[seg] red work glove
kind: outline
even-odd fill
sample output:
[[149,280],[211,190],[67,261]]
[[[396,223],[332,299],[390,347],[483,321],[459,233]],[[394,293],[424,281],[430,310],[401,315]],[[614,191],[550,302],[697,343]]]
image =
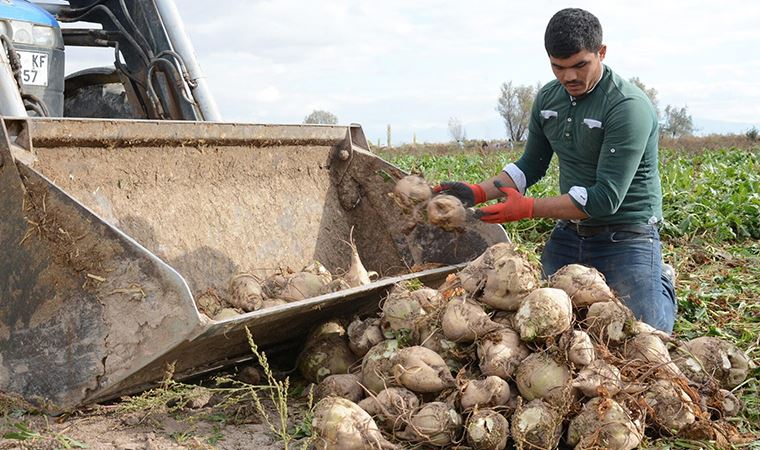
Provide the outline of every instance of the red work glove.
[[520,220],[526,218],[533,218],[534,205],[535,199],[530,197],[523,196],[519,191],[511,187],[505,187],[495,183],[498,189],[506,195],[505,200],[496,204],[483,207],[478,210],[476,216],[482,221],[489,223],[501,223]]
[[476,184],[471,184],[460,182],[443,181],[432,189],[435,192],[455,196],[462,202],[465,207],[471,207],[484,202],[487,200],[486,194],[483,188]]

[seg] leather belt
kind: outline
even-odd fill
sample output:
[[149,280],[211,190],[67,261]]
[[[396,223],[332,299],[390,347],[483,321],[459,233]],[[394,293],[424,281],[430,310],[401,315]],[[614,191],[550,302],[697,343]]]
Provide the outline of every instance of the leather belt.
[[616,224],[592,226],[593,225],[584,225],[577,223],[568,221],[560,220],[559,225],[564,228],[572,230],[582,237],[591,237],[597,234],[605,232],[620,232],[643,233],[647,233],[652,229],[652,225],[634,224]]

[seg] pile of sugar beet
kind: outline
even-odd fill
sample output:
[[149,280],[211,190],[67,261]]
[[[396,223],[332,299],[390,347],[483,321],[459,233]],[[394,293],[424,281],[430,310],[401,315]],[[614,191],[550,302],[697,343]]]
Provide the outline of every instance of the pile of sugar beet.
[[340,276],[335,276],[318,261],[313,261],[298,271],[285,267],[279,269],[273,274],[262,279],[249,272],[240,272],[233,275],[230,279],[227,290],[209,289],[196,296],[196,304],[200,312],[215,320],[224,320],[245,313],[294,302],[370,283],[377,274],[366,270],[360,259],[355,244],[350,236],[351,266]]
[[[731,391],[742,383],[755,365],[744,352],[728,341],[706,336],[684,342],[637,320],[608,286],[600,271],[576,264],[565,266],[546,281],[520,248],[506,242],[492,246],[457,274],[451,274],[437,290],[412,282],[397,284],[379,306],[379,316],[326,322],[310,332],[297,364],[305,379],[318,384],[312,425],[317,449],[428,448],[505,449],[509,442],[518,449],[601,448],[626,450],[639,447],[646,438],[675,436],[716,441],[720,445],[747,439],[725,419],[740,414],[744,405]],[[451,231],[463,228],[468,213],[456,197],[434,194],[422,177],[410,176],[400,179],[392,195],[413,224],[427,222]]]
[[728,440],[741,436],[725,418],[740,414],[743,403],[730,391],[743,382],[754,365],[745,353],[728,341],[706,336],[682,342],[637,320],[613,293],[598,270],[580,265],[568,265],[544,282],[521,249],[506,242],[491,247],[436,290],[411,281],[396,285],[381,303],[379,316],[323,323],[311,332],[297,363],[304,378],[317,384],[313,426],[317,448],[354,449],[425,447],[504,449],[510,440],[517,449],[584,448],[632,449],[641,445],[643,437],[684,436],[691,439]]

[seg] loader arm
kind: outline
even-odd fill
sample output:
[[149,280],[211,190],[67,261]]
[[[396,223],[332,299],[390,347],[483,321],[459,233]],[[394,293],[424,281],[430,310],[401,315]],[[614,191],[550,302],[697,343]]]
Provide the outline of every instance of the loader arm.
[[130,104],[137,116],[152,119],[216,121],[221,120],[217,107],[209,91],[174,0],[71,0],[68,7],[55,6],[50,8],[61,22],[94,22],[102,25],[103,30],[66,28],[62,30],[65,45],[109,47],[114,48],[116,68],[126,89]]

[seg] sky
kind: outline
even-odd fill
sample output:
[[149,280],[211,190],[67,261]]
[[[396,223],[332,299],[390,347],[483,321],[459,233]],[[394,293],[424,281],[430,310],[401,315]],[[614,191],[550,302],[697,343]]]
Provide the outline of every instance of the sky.
[[[640,1],[596,0],[569,2],[543,0],[521,1],[489,0],[454,1],[412,0],[354,1],[344,0],[217,0],[176,0],[210,88],[225,121],[260,123],[300,123],[313,109],[332,111],[342,124],[359,123],[372,143],[386,144],[386,126],[391,124],[393,145],[408,142],[444,142],[450,140],[447,123],[452,116],[460,120],[470,139],[505,139],[507,133],[495,108],[501,84],[509,80],[518,85],[544,84],[554,78],[543,45],[544,28],[554,12],[566,7],[580,7],[593,12],[601,21],[608,50],[605,63],[625,78],[636,77],[657,90],[661,110],[668,105],[687,107],[700,134],[744,131],[760,124],[760,4],[755,0],[692,1]],[[112,61],[112,51],[91,50],[69,53],[67,72]]]

